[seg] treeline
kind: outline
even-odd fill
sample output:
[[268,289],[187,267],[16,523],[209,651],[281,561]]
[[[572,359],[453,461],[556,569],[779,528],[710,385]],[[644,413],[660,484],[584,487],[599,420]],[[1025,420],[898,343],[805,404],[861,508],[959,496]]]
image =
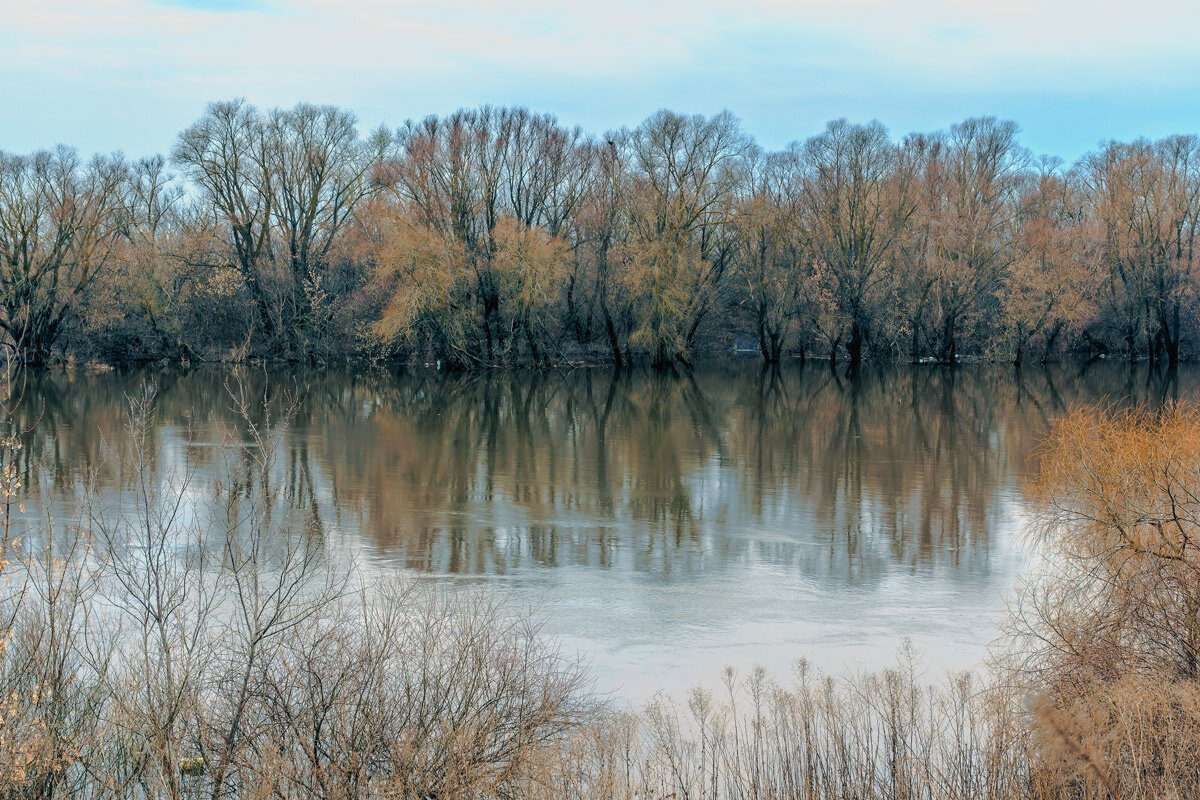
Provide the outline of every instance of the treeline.
[[791,356],[953,362],[962,355],[1022,362],[1073,352],[1176,363],[1196,337],[1197,278],[1194,255],[1200,207],[1200,137],[1108,143],[1070,166],[1024,149],[1014,122],[974,117],[941,131],[892,139],[882,125],[833,121],[819,134],[776,153],[760,149],[729,112],[706,118],[660,110],[637,127],[594,136],[523,108],[467,109],[363,136],[347,110],[306,104],[263,112],[241,100],[216,103],[178,137],[170,155],[130,162],[118,155],[84,160],[67,147],[20,156],[0,152],[0,331],[27,363],[63,358],[196,360],[261,358],[326,360],[344,355],[433,360],[457,367],[646,359],[658,366],[689,362],[697,352],[756,347],[769,363]]

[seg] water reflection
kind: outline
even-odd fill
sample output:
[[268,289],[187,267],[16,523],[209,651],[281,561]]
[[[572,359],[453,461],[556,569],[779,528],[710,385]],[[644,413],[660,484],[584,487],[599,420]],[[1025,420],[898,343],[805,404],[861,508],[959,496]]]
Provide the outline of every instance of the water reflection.
[[[127,479],[110,451],[121,440],[128,396],[148,381],[157,385],[155,469],[165,475],[186,462],[203,483],[229,471],[218,442],[245,438],[247,423],[234,413],[231,389],[252,398],[251,420],[260,426],[297,401],[275,475],[292,505],[335,543],[384,569],[400,567],[433,575],[486,576],[532,591],[558,615],[559,629],[602,657],[642,664],[629,650],[666,637],[664,646],[737,648],[735,627],[762,648],[780,643],[892,642],[899,630],[978,655],[983,637],[978,619],[951,619],[953,613],[993,614],[1020,561],[1014,545],[1023,481],[1039,438],[1053,419],[1080,402],[1160,403],[1195,389],[1195,371],[1163,372],[1108,363],[1058,368],[965,367],[958,370],[873,366],[851,374],[819,364],[763,371],[756,362],[734,361],[679,375],[581,370],[569,373],[515,372],[448,376],[426,371],[237,369],[32,375],[20,415],[34,427],[21,459],[27,480],[45,504],[68,510],[86,476],[118,495]],[[240,480],[255,480],[252,461],[242,462]],[[642,666],[662,667],[652,654]]]

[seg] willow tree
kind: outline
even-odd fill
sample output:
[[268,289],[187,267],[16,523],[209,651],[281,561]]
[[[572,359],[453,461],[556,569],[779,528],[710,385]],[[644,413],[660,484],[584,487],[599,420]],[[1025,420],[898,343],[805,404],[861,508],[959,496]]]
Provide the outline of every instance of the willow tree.
[[224,224],[229,257],[241,275],[256,308],[262,329],[276,350],[292,351],[303,335],[320,326],[323,311],[314,299],[322,297],[330,251],[360,202],[373,187],[368,176],[376,151],[358,137],[353,114],[333,107],[304,104],[263,114],[243,100],[210,104],[203,117],[180,134],[172,154],[175,162],[184,168],[215,216]]
[[914,210],[911,173],[896,169],[900,162],[898,149],[889,139],[886,129],[878,122],[855,126],[843,119],[829,123],[825,132],[791,148],[804,163],[805,173],[800,190],[802,224],[814,254],[826,272],[839,321],[833,337],[833,356],[844,338],[851,363],[861,362],[889,289],[887,268],[889,255]]
[[1091,208],[1098,230],[1098,259],[1106,279],[1101,298],[1114,324],[1119,328],[1131,360],[1143,348],[1150,361],[1164,359],[1173,364],[1179,360],[1182,310],[1194,288],[1196,254],[1195,250],[1200,211],[1200,140],[1191,136],[1176,136],[1154,143],[1142,139],[1131,143],[1110,142],[1103,150],[1085,157],[1080,169],[1090,194]]
[[332,292],[346,288],[330,286],[331,251],[363,198],[374,189],[369,172],[384,146],[378,137],[367,141],[359,139],[353,114],[331,106],[315,106],[302,103],[289,110],[274,109],[266,119],[266,133],[270,156],[273,218],[285,251],[288,311],[294,333],[319,332],[329,321],[330,310],[324,301]]
[[[439,262],[420,259],[430,269],[441,263],[435,283],[446,290],[432,296],[410,276],[397,278],[393,308],[409,309],[416,323],[433,331],[432,343],[439,354],[461,365],[504,363],[523,342],[536,362],[556,343],[561,288],[573,289],[565,253],[577,245],[571,221],[584,200],[590,166],[587,157],[588,143],[580,130],[562,128],[551,115],[532,115],[526,108],[483,108],[406,124],[395,134],[393,155],[383,163],[378,178],[389,191],[397,212],[411,225],[424,231],[415,238],[427,242],[431,236],[447,257]],[[393,263],[413,263],[404,257]]]
[[634,172],[630,192],[632,234],[626,274],[627,289],[636,306],[636,327],[632,341],[648,349],[657,368],[664,368],[679,360],[686,363],[702,322],[718,305],[732,261],[734,238],[729,229],[736,189],[752,146],[735,117],[727,111],[712,117],[679,115],[663,109],[650,117],[627,137]]
[[494,262],[505,285],[500,288],[508,314],[524,337],[534,361],[540,361],[547,347],[557,346],[554,315],[557,287],[564,288],[563,333],[572,329],[580,342],[588,338],[583,322],[587,282],[577,259],[567,257],[583,243],[577,226],[572,223],[582,210],[592,186],[595,146],[579,127],[565,128],[552,115],[537,115],[521,107],[501,110],[501,134],[507,143],[502,180],[505,212],[513,224],[499,227]]
[[589,302],[583,305],[582,329],[578,332],[581,342],[590,342],[593,337],[593,315],[602,327],[614,364],[628,360],[627,339],[633,327],[631,307],[622,274],[623,254],[628,252],[631,232],[629,214],[631,155],[625,144],[629,131],[609,133],[604,144],[590,147],[590,170],[582,204],[574,218],[577,245],[573,261],[576,272],[588,276],[588,281],[576,284],[589,292]]
[[935,248],[933,220],[941,202],[938,181],[944,142],[940,135],[918,133],[907,136],[900,145],[898,170],[906,172],[913,182],[913,211],[890,254],[896,304],[892,319],[899,328],[898,334],[908,339],[909,361],[917,364],[926,357],[930,311],[937,274],[932,265],[931,254]]
[[750,160],[747,179],[738,199],[734,227],[738,241],[737,262],[738,288],[742,303],[749,312],[757,334],[759,351],[766,363],[777,364],[785,351],[799,343],[803,355],[803,341],[796,340],[816,328],[816,318],[827,303],[828,293],[819,283],[819,273],[801,232],[796,186],[801,174],[800,163],[793,152],[760,154]]
[[1087,265],[1092,254],[1090,224],[1085,212],[1083,193],[1073,175],[1064,174],[1057,159],[1043,159],[1022,194],[1016,257],[1006,275],[1001,296],[1002,317],[1014,363],[1021,364],[1034,346],[1041,348],[1041,361],[1046,361],[1065,331],[1077,323],[1093,283]]
[[232,264],[240,273],[259,313],[260,322],[268,336],[275,334],[279,323],[260,278],[263,262],[273,254],[271,235],[272,194],[269,183],[270,168],[262,121],[256,109],[242,100],[211,103],[202,118],[180,134],[172,153],[173,160],[184,168],[199,190],[202,200],[225,227]]
[[[496,319],[500,307],[490,261],[494,249],[491,233],[496,224],[500,192],[499,180],[503,143],[496,141],[493,109],[485,108],[478,111],[459,111],[445,119],[430,116],[418,124],[408,123],[396,133],[397,155],[388,165],[385,182],[402,206],[409,209],[415,222],[445,240],[461,256],[442,265],[446,275],[445,283],[460,286],[442,307],[456,317],[467,315],[478,318],[485,345],[482,349],[471,347],[460,352],[476,362],[492,363],[502,331]],[[401,291],[409,293],[418,287],[401,284]]]
[[932,306],[937,358],[944,363],[954,363],[963,329],[993,303],[1018,252],[1020,190],[1025,180],[1028,154],[1017,142],[1018,127],[1013,122],[987,117],[969,119],[952,126],[945,139],[937,169],[926,174],[936,203],[929,211],[931,228],[936,247],[930,254],[930,269],[934,277]]
[[1055,562],[1055,568],[1031,584],[1018,624],[1033,634],[1032,662],[1062,690],[1112,682],[1131,673],[1195,681],[1200,675],[1200,495],[1200,409],[1191,403],[1128,410],[1080,409],[1057,424],[1046,442],[1033,488],[1033,522],[1031,530]]
[[216,322],[212,313],[191,319],[187,318],[195,312],[196,299],[187,267],[187,237],[201,227],[189,218],[184,188],[167,168],[167,158],[158,155],[138,160],[130,165],[127,193],[127,212],[123,240],[113,259],[113,266],[99,282],[88,306],[88,328],[95,333],[103,330],[109,336],[102,346],[109,352],[117,354],[152,352],[164,356],[193,356],[186,333],[197,333],[208,327],[205,322]]
[[29,363],[44,363],[99,273],[108,265],[114,249],[125,231],[127,168],[121,157],[97,157],[84,164],[73,149],[60,147],[52,151],[40,151],[28,156],[0,153],[0,329],[20,359]]

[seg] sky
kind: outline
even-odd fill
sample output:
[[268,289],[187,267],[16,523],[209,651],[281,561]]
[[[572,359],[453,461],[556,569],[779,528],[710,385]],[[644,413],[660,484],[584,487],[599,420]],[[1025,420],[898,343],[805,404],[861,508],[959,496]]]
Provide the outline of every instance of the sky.
[[639,122],[658,108],[708,114],[730,109],[764,148],[775,149],[819,133],[829,119],[880,120],[897,138],[908,132],[940,129],[969,116],[992,115],[1017,121],[1027,148],[1071,161],[1106,140],[1200,132],[1200,3],[1171,0],[1009,0],[1002,2],[923,0],[694,0],[672,3],[643,0],[517,0],[0,0],[0,150],[21,153],[63,142],[86,154],[120,150],[133,157],[169,151],[177,133],[201,115],[207,102],[242,97],[263,108],[307,102],[334,104],[354,111],[363,131],[481,104],[523,105],[597,134]]

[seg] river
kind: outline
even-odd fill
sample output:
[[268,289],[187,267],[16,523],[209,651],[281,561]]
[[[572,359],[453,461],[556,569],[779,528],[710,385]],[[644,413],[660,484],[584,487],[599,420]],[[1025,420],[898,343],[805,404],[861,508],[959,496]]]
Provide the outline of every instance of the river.
[[31,430],[19,458],[31,496],[26,522],[48,515],[60,526],[78,516],[83,486],[116,509],[127,500],[128,475],[118,464],[129,395],[155,387],[151,473],[166,487],[188,474],[188,491],[201,495],[220,475],[221,453],[246,436],[230,392],[244,391],[256,422],[286,418],[274,477],[337,558],[353,559],[367,577],[397,572],[476,586],[531,608],[563,649],[587,659],[602,692],[633,702],[698,683],[715,684],[723,665],[785,672],[797,657],[833,671],[890,665],[903,639],[911,640],[931,671],[978,666],[999,633],[1006,601],[1024,566],[1025,483],[1036,464],[1036,445],[1054,419],[1081,403],[1155,403],[1195,393],[1200,373],[1189,367],[1170,373],[1108,362],[1044,368],[866,366],[856,373],[819,363],[765,371],[753,360],[732,360],[665,377],[648,371],[496,372],[468,375],[358,368],[316,370],[261,367],[30,374],[16,419]]

